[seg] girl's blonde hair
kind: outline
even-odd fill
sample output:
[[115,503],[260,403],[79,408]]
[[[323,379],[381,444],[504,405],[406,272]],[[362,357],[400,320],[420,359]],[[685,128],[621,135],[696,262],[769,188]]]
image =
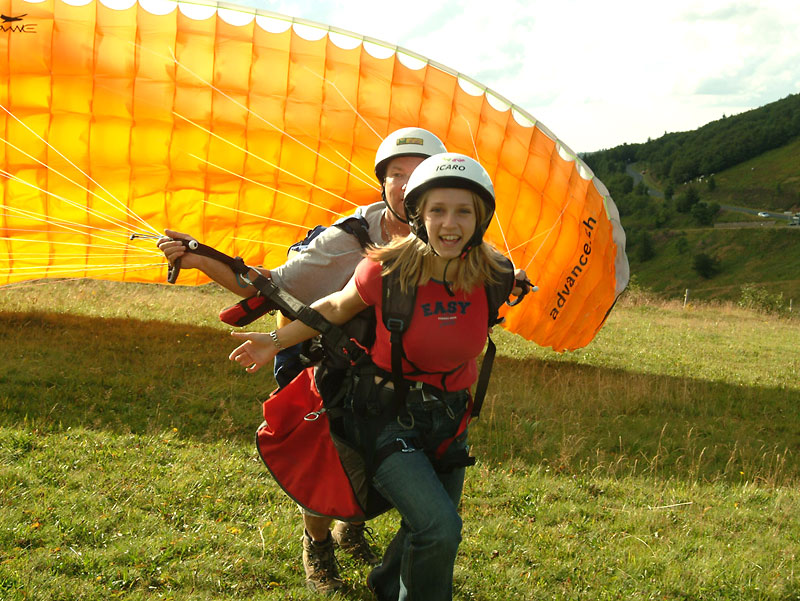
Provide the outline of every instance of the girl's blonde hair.
[[[435,253],[431,245],[424,242],[412,233],[404,238],[395,238],[386,246],[368,248],[367,257],[383,264],[383,276],[394,271],[398,271],[401,288],[404,292],[414,287],[427,283],[434,275]],[[500,279],[498,273],[510,270],[508,262],[497,250],[485,242],[471,249],[465,256],[454,261],[447,269],[446,275],[454,290],[471,291],[477,284],[488,283],[498,283]],[[484,201],[475,193],[470,191],[472,197],[476,220],[476,229],[482,226],[489,217]],[[429,195],[429,190],[422,194],[418,202],[415,217],[421,220]]]

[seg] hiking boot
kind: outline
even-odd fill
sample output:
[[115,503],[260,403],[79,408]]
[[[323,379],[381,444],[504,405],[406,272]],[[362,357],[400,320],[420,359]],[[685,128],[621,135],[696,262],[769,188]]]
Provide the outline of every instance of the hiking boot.
[[363,524],[353,524],[345,522],[337,522],[332,531],[332,536],[336,544],[344,551],[357,560],[372,566],[378,565],[381,561],[380,559],[371,548],[364,534],[372,536],[372,532]]
[[337,564],[334,552],[334,542],[330,534],[324,542],[314,542],[308,534],[304,533],[302,542],[303,548],[303,562],[306,578],[306,586],[312,591],[323,594],[332,594],[344,588],[344,581],[339,577]]

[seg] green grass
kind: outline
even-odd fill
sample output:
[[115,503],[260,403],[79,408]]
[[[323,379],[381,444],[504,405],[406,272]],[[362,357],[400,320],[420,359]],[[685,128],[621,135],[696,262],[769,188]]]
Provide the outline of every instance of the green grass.
[[[478,465],[468,471],[462,510],[465,526],[456,572],[456,600],[591,599],[800,599],[797,554],[800,544],[800,391],[799,322],[721,305],[667,303],[631,297],[617,305],[599,336],[585,349],[561,356],[503,332],[497,335],[499,356],[483,415],[472,427],[471,438]],[[260,401],[274,385],[269,374],[244,374],[225,359],[233,344],[215,314],[233,299],[215,287],[184,288],[78,281],[0,290],[0,583],[1,599],[314,599],[303,587],[300,545],[301,527],[297,509],[272,481],[253,448],[253,432],[260,420]],[[341,556],[349,599],[371,599],[364,583],[367,571]],[[372,522],[378,548],[384,549],[398,523],[392,512]]]
[[773,150],[715,175],[716,188],[713,194],[704,189],[702,193],[704,200],[714,201],[719,203],[775,211],[800,210],[800,164],[797,157],[800,156],[800,137],[782,147]]

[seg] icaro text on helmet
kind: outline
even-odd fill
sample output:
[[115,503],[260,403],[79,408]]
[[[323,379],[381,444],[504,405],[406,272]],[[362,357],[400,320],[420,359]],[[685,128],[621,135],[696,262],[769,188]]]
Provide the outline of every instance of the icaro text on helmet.
[[426,158],[433,155],[446,152],[444,144],[433,134],[425,129],[414,127],[410,127],[397,130],[388,135],[381,143],[376,153],[375,160],[375,173],[379,183],[383,184],[389,162],[393,159],[406,156]]
[[412,173],[406,186],[404,201],[406,214],[409,218],[409,225],[413,233],[424,242],[428,242],[428,235],[417,209],[420,198],[426,191],[436,188],[459,188],[468,190],[477,194],[486,205],[486,216],[482,223],[478,223],[471,239],[465,244],[462,254],[481,244],[483,236],[491,221],[495,208],[494,188],[491,179],[485,169],[475,160],[465,155],[454,153],[443,153],[425,159]]

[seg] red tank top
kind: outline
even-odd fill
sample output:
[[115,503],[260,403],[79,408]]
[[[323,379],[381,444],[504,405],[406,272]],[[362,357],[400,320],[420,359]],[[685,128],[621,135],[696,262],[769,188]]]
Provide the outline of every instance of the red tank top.
[[[408,361],[403,361],[403,371],[410,380],[419,381],[452,391],[470,387],[477,378],[477,358],[484,348],[488,335],[488,308],[484,286],[476,286],[470,292],[455,291],[455,296],[450,296],[441,282],[432,280],[418,288],[412,320],[402,339],[405,355],[414,366],[423,371],[439,373],[409,375],[415,370]],[[376,340],[370,351],[371,359],[379,367],[391,373],[391,352],[390,333],[382,323],[382,290],[381,265],[369,259],[363,259],[355,271],[355,282],[359,293],[364,302],[375,307],[377,319]],[[451,372],[443,382],[442,373]]]

